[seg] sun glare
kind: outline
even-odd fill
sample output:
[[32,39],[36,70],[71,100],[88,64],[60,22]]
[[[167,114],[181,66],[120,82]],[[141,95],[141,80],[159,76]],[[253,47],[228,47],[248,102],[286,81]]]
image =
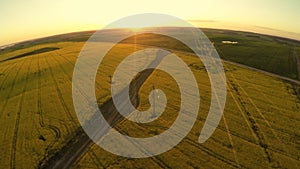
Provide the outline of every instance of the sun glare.
[[145,28],[143,27],[133,27],[129,28],[132,32],[140,32]]

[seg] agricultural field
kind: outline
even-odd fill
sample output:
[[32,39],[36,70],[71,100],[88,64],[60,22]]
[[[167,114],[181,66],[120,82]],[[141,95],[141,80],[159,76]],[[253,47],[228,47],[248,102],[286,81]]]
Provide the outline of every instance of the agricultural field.
[[[178,55],[183,61],[187,63],[194,74],[198,84],[201,98],[200,109],[197,120],[192,130],[186,138],[170,151],[154,157],[143,159],[130,159],[114,155],[92,144],[71,167],[76,168],[144,168],[145,164],[149,168],[300,168],[300,120],[299,113],[300,107],[299,86],[265,74],[224,62],[227,84],[227,101],[223,117],[217,129],[211,138],[202,144],[198,143],[199,134],[207,115],[210,104],[210,82],[204,66],[193,54],[188,54],[189,49],[182,47],[172,44],[164,46]],[[41,167],[52,157],[62,152],[67,143],[82,132],[73,107],[72,98],[72,75],[75,62],[86,38],[90,32],[77,36],[69,35],[64,38],[55,38],[51,41],[44,40],[4,50],[0,52],[0,101],[1,147],[0,163],[2,168],[36,168]],[[266,41],[260,42],[253,41],[256,37],[243,35],[239,40],[235,35],[212,32],[206,33],[214,43],[221,57],[295,79],[298,79],[296,55],[299,59],[300,47],[294,47],[294,42],[288,44],[270,39],[262,35],[257,35]],[[123,120],[114,127],[118,130],[128,135],[136,137],[157,135],[169,127],[177,116],[179,99],[176,85],[170,76],[164,72],[155,70],[143,85],[140,91],[140,104],[138,109],[145,110],[149,107],[148,96],[153,86],[164,91],[168,99],[170,105],[159,119],[147,124],[131,123],[127,120]],[[107,58],[99,68],[105,71],[97,73],[96,88],[95,92],[100,106],[110,99],[110,76],[118,64],[128,55],[134,51],[144,49],[146,45],[157,46],[151,39],[147,38],[143,41],[143,35],[139,44],[132,44],[130,39],[118,45],[108,53]],[[265,50],[261,51],[257,48],[261,44],[278,50]],[[239,41],[237,45],[223,44],[221,40]],[[251,59],[242,62],[251,55]],[[292,56],[294,49],[297,54]],[[261,55],[265,59],[258,59]]]
[[[286,77],[299,80],[300,78],[297,73],[297,69],[296,58],[294,54],[295,47],[299,47],[300,43],[296,41],[292,41],[287,39],[282,39],[275,37],[270,36],[251,33],[247,32],[243,32],[224,30],[205,29],[201,29],[206,35],[214,45],[222,59],[238,63],[252,67]],[[137,36],[136,41],[140,44],[152,46],[157,46],[184,51],[190,52],[191,50],[185,46],[170,40],[168,37],[160,36],[156,36],[149,34]],[[131,38],[124,42],[130,43],[134,42],[133,38]],[[223,43],[224,41],[234,42],[236,43]],[[190,37],[191,39],[194,37]]]
[[[229,64],[225,64],[228,90],[227,102],[223,118],[218,128],[210,139],[202,145],[197,142],[200,130],[203,125],[209,109],[210,103],[210,83],[203,65],[195,57],[180,53],[178,54],[190,67],[197,78],[198,83],[202,97],[199,115],[195,126],[188,136],[179,144],[171,150],[158,156],[146,159],[131,159],[119,157],[103,150],[94,144],[75,166],[75,168],[142,168],[146,163],[149,168],[221,168],[254,168],[296,168],[300,165],[299,156],[299,126],[298,122],[299,118],[299,110],[300,102],[293,89],[294,86],[272,77],[256,72],[245,69]],[[145,124],[134,124],[125,120],[115,126],[120,132],[135,137],[143,137],[156,135],[169,128],[177,116],[176,112],[179,110],[179,98],[176,85],[166,73],[159,71],[155,71],[142,87],[141,92],[141,105],[138,109],[145,110],[149,107],[148,96],[153,86],[164,91],[170,101],[170,107],[157,121]]]
[[[269,72],[286,77],[298,80],[300,80],[300,76],[297,70],[296,57],[294,54],[294,50],[299,51],[300,45],[299,41],[278,37],[248,32],[203,28],[201,29],[214,45],[222,59],[234,62],[239,63]],[[10,48],[0,51],[0,54],[10,52],[17,49],[22,49],[41,44],[63,42],[84,42],[96,31],[86,31],[84,32],[79,32],[60,35],[53,36],[20,43]],[[122,42],[125,43],[136,43],[149,46],[157,46],[177,50],[190,52],[190,49],[180,43],[172,41],[167,37],[161,36],[156,36],[152,34],[137,35],[136,38],[130,38]],[[108,37],[118,36],[124,32],[118,30],[108,32]],[[235,44],[225,44],[221,41],[225,41],[238,42]],[[177,28],[163,28],[172,30]],[[299,52],[296,53],[299,57]]]
[[[37,167],[43,163],[43,161],[47,159],[61,149],[70,138],[74,137],[79,127],[79,123],[74,110],[72,102],[72,81],[72,73],[77,56],[84,43],[78,43],[66,42],[64,43],[58,43],[39,45],[32,47],[1,55],[0,68],[0,84],[1,90],[0,94],[1,118],[0,124],[2,125],[1,130],[3,143],[1,147],[2,154],[0,157],[0,163],[2,167],[9,168],[24,168]],[[125,55],[130,52],[127,47],[128,45],[118,47],[118,52],[113,54],[117,56],[121,52],[119,60]],[[101,87],[106,90],[101,90],[101,98],[99,95],[99,101],[104,101],[110,92],[104,83]],[[105,80],[109,84],[108,74],[102,74],[95,83]],[[115,65],[113,61],[110,61],[110,65],[102,65],[104,70],[109,70]],[[46,51],[45,53],[35,52],[36,54],[29,55],[24,57],[16,57],[33,51]],[[100,87],[98,84],[96,92],[99,93]],[[54,50],[47,50],[56,48]]]

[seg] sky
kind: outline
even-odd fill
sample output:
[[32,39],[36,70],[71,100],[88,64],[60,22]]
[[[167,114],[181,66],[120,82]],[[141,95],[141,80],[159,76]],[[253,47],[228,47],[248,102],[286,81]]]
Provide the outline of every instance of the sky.
[[171,0],[149,0],[145,1],[139,0],[85,0],[81,1],[71,0],[0,0],[0,46],[3,45],[46,36],[64,33],[88,30],[97,30],[110,23],[123,17],[135,14],[144,13],[161,13],[175,16],[188,21],[198,27],[206,27],[250,31],[281,36],[300,40],[300,0]]

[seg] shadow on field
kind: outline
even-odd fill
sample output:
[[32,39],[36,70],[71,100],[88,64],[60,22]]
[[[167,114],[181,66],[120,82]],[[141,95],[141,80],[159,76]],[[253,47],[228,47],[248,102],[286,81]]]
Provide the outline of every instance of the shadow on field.
[[24,57],[37,54],[48,52],[60,49],[61,48],[55,47],[46,47],[44,48],[38,49],[33,51],[22,54],[8,58],[1,61],[0,62],[2,62],[15,59]]

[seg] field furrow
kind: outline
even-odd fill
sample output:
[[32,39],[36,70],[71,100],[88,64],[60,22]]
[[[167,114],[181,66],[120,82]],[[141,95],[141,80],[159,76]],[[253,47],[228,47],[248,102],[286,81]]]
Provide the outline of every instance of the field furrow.
[[11,152],[11,168],[16,168],[16,157],[17,145],[18,133],[20,124],[21,112],[24,110],[22,109],[24,102],[24,96],[26,92],[28,83],[28,75],[30,71],[30,67],[33,59],[31,58],[27,59],[31,61],[29,61],[25,62],[29,65],[27,65],[27,69],[25,69],[24,73],[26,77],[25,78],[22,92],[20,102],[18,103],[17,114],[17,115],[14,128],[13,138]]
[[[46,62],[49,66],[50,73],[55,85],[56,90],[59,98],[60,102],[61,103],[65,113],[67,114],[69,121],[68,123],[71,125],[71,129],[74,130],[75,128],[75,118],[72,116],[75,114],[72,115],[70,110],[67,105],[65,99],[63,97],[62,91],[59,86],[58,83],[57,79],[54,75],[53,72],[52,68],[53,69],[50,65],[48,60],[50,60],[50,57],[49,57],[45,59]],[[55,55],[51,55],[51,59],[53,57],[58,57]],[[66,82],[65,81],[65,79],[61,80],[63,81],[62,83]],[[72,85],[66,85],[69,87]],[[53,62],[52,60],[51,63]],[[57,69],[56,71],[58,71]]]
[[[264,150],[267,156],[268,161],[270,162],[272,167],[281,166],[283,162],[282,161],[278,161],[278,159],[274,159],[274,151],[273,152],[270,150],[274,149],[271,142],[269,141],[274,141],[272,140],[276,139],[278,144],[279,142],[284,148],[284,150],[280,150],[280,147],[276,146],[276,150],[275,152],[279,152],[280,154],[289,156],[291,156],[286,153],[287,151],[283,143],[279,138],[276,132],[261,111],[256,105],[253,100],[247,93],[243,88],[240,83],[236,80],[234,76],[232,76],[233,80],[236,85],[237,89],[241,89],[236,92],[242,91],[242,94],[244,94],[247,101],[242,101],[240,102],[244,102],[246,107],[250,107],[248,106],[250,105],[254,107],[249,109],[247,115],[251,117],[249,120],[252,124],[254,126],[252,126],[255,132],[259,139],[259,143],[260,145]],[[271,138],[269,134],[267,134],[267,130],[270,130],[273,136]],[[264,124],[268,125],[265,128],[263,124]],[[259,121],[263,121],[263,123],[262,123]],[[296,165],[298,164],[293,163]],[[238,94],[241,95],[241,93]]]
[[18,92],[14,92],[14,91],[19,90],[23,91],[22,87],[18,89],[15,85],[19,85],[15,82],[25,80],[23,79],[21,70],[24,69],[23,65],[26,65],[26,60],[23,60],[22,62],[17,65],[16,64],[17,69],[11,69],[11,71],[9,71],[14,73],[12,76],[14,77],[9,76],[12,81],[7,80],[2,82],[4,82],[1,86],[5,88],[10,88],[9,89],[7,93],[3,93],[5,98],[3,104],[1,108],[1,123],[3,126],[3,130],[5,127],[5,136],[1,139],[3,139],[3,144],[10,147],[7,151],[4,151],[6,157],[2,159],[2,163],[9,163],[10,168],[15,168],[15,155],[16,133],[16,129],[14,123],[18,122],[19,117],[18,116],[19,112],[15,109],[10,109],[12,105],[12,104],[18,108],[22,99],[20,98],[24,94],[19,95]]

